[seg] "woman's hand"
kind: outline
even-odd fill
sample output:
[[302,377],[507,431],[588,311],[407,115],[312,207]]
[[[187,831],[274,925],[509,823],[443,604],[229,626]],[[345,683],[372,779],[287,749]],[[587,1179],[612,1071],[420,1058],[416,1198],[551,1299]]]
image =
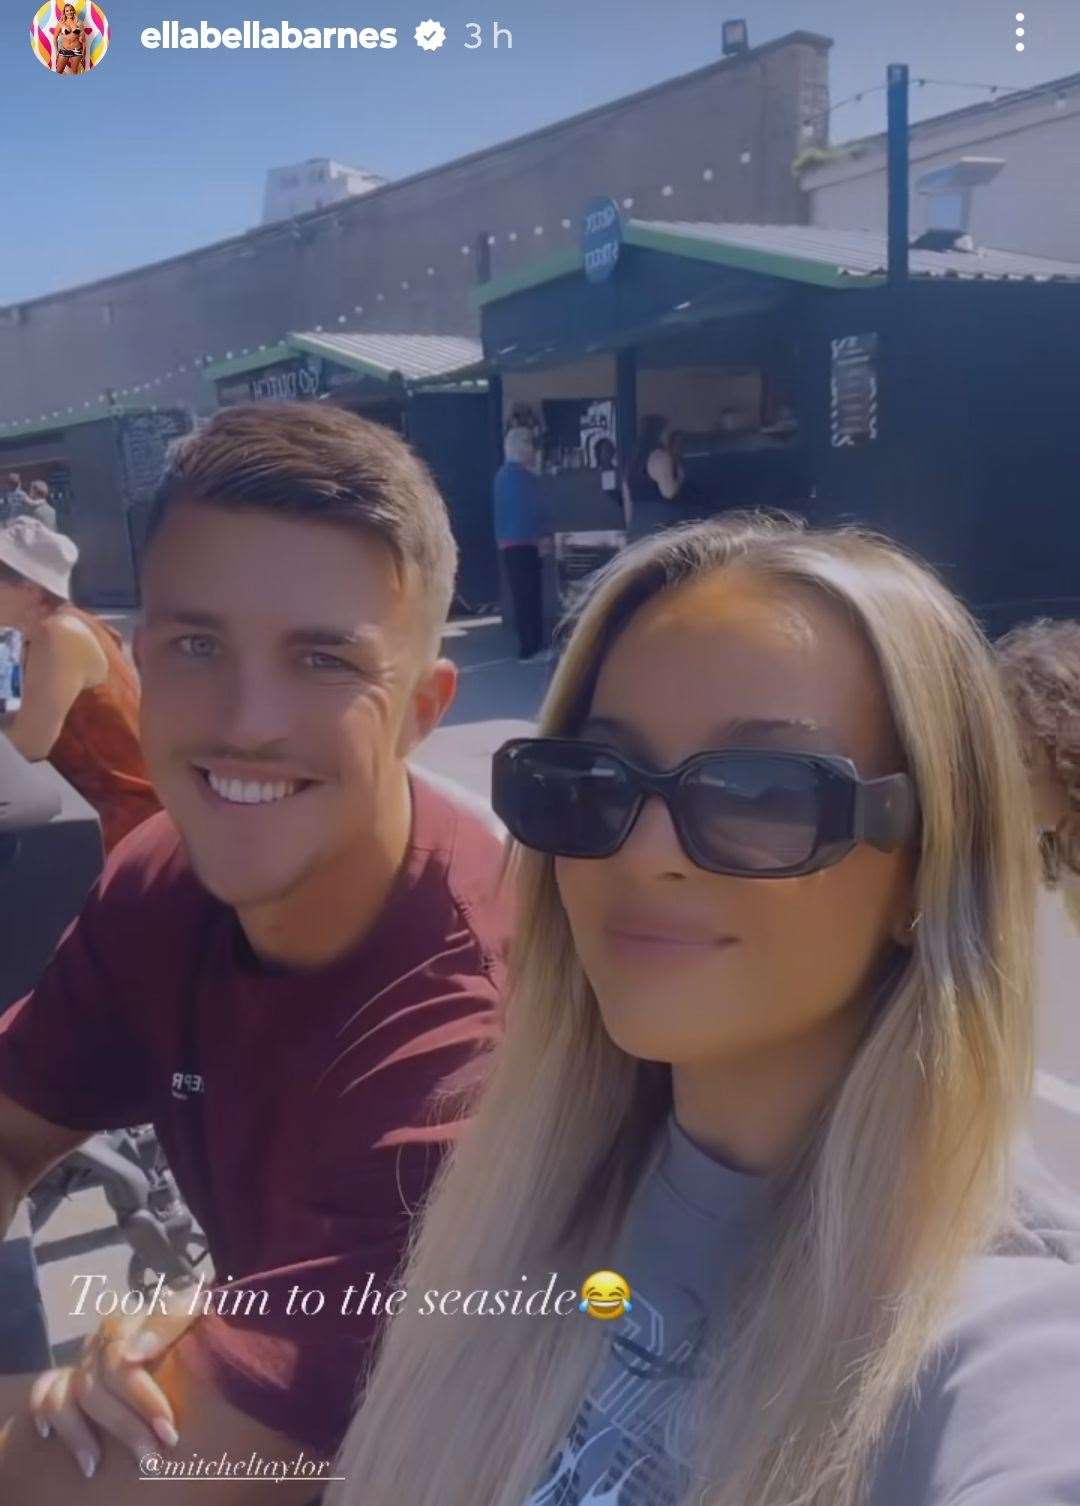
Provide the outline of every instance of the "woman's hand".
[[165,1447],[175,1447],[179,1437],[171,1404],[146,1367],[147,1362],[160,1356],[197,1320],[192,1316],[157,1314],[152,1317],[108,1317],[86,1341],[76,1366],[48,1371],[39,1376],[30,1391],[29,1408],[38,1431],[44,1439],[54,1434],[67,1445],[87,1478],[93,1475],[101,1456],[98,1431],[112,1435],[132,1451],[137,1461]]

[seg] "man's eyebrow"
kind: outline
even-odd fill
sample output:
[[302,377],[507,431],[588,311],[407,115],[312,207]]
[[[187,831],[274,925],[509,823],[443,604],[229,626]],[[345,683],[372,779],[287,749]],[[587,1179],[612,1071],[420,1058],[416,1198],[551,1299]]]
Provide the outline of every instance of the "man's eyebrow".
[[147,622],[221,630],[224,626],[224,621],[214,614],[203,611],[177,606],[146,613]]
[[[756,738],[771,739],[803,734],[838,747],[841,743],[837,733],[810,718],[757,718],[735,719],[728,723],[718,725],[709,731],[710,740],[715,739],[718,746],[726,743]],[[622,737],[631,742],[641,742],[641,735],[632,727],[616,718],[601,716],[590,716],[584,723],[579,734],[600,732]]]
[[286,636],[286,642],[298,646],[377,647],[381,641],[381,635],[378,629],[373,627],[348,630],[337,627],[310,626],[292,630]]
[[[376,647],[382,637],[375,626],[348,630],[340,627],[312,625],[293,629],[285,637],[290,645],[301,646]],[[216,614],[196,609],[176,607],[149,614],[148,620],[155,623],[225,632],[228,622]]]

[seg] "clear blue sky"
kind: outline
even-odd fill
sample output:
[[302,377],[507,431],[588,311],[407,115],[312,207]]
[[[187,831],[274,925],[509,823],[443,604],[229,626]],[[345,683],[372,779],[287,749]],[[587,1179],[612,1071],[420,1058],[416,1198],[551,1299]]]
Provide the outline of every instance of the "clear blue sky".
[[[593,0],[220,0],[104,0],[113,31],[111,50],[99,69],[79,80],[52,76],[34,60],[27,36],[36,0],[2,0],[0,93],[4,105],[3,190],[4,232],[0,263],[0,305],[191,249],[258,224],[265,169],[315,156],[331,157],[398,178],[692,69],[720,56],[720,20],[745,15],[755,44],[800,28],[834,37],[831,71],[833,102],[882,81],[887,62],[902,61],[929,78],[1028,86],[1080,69],[1080,0],[799,0]],[[238,24],[245,15],[276,23],[398,26],[397,50],[366,52],[151,52],[140,47],[138,32],[168,16],[184,23]],[[836,141],[884,127],[883,95],[878,94],[834,113],[831,134]],[[913,94],[914,119],[987,97],[973,90],[928,87]],[[511,28],[513,51],[464,50],[466,20]],[[452,39],[440,53],[422,53],[411,40],[414,25],[432,14],[445,23]],[[1014,52],[1014,12],[1026,11],[1026,52]]]

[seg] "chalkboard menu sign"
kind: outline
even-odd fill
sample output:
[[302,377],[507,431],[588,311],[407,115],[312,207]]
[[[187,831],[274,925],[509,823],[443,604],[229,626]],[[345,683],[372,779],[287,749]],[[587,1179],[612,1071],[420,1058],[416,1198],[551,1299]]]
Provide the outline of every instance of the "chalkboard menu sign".
[[875,441],[878,437],[878,360],[879,338],[876,333],[867,333],[831,339],[831,402],[830,406],[831,444],[834,448],[855,447]]
[[166,450],[172,440],[190,432],[194,421],[185,409],[166,409],[155,412],[130,413],[119,417],[119,439],[121,455],[121,476],[125,502],[129,507],[142,505],[149,501],[164,471]]

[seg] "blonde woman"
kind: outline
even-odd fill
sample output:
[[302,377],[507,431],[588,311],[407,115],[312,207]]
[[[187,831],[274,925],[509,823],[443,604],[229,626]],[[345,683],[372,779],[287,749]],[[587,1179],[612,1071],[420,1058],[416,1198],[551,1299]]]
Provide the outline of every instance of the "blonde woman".
[[[1080,1222],[1067,1194],[1016,1177],[1013,1144],[1032,1081],[1031,938],[1037,855],[1016,817],[1030,795],[991,651],[967,613],[930,571],[889,542],[856,531],[808,532],[786,518],[743,517],[672,530],[623,553],[596,578],[581,606],[541,713],[541,739],[516,740],[496,756],[494,804],[515,835],[522,903],[505,1043],[475,1119],[439,1178],[398,1285],[405,1293],[340,1458],[327,1506],[958,1506],[1063,1506],[1080,1501]],[[632,1306],[610,1322],[579,1313],[576,1287],[605,1269],[627,1278]],[[512,1292],[543,1289],[555,1272],[556,1311],[514,1310]]]
[[1080,932],[1080,621],[1040,618],[1013,628],[996,645],[1007,692],[1018,720],[1023,753],[1029,770],[1044,877],[1049,888],[1059,889],[1074,929]]
[[81,24],[74,4],[64,4],[62,12],[62,17],[55,34],[55,71],[59,74],[67,72],[78,74],[85,71],[87,29]]

